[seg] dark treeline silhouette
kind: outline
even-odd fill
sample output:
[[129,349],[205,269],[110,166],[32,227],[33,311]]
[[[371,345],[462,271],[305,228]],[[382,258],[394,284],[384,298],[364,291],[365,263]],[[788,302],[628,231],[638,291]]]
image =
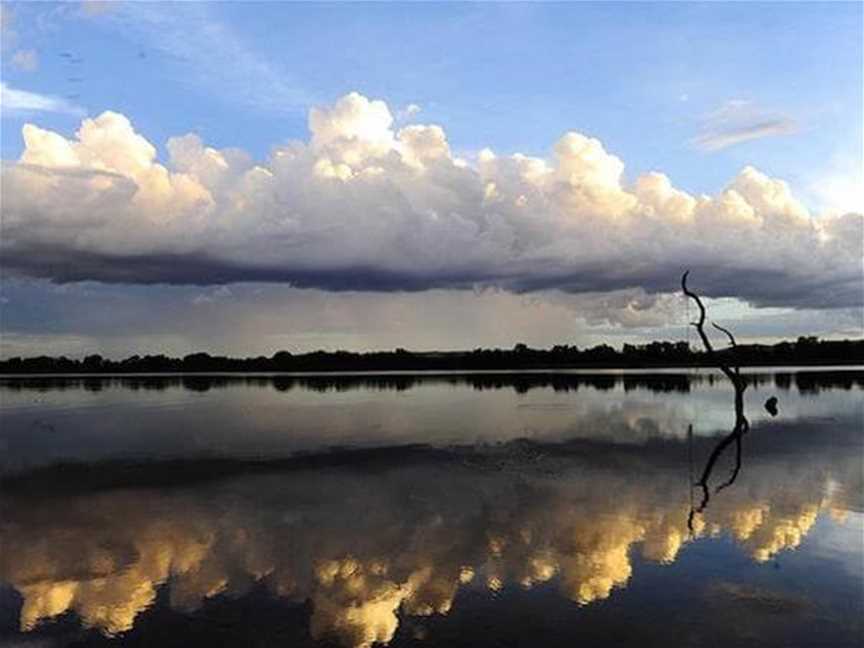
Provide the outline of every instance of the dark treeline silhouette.
[[[26,358],[15,357],[0,361],[0,374],[72,373],[204,373],[243,372],[320,372],[521,370],[576,368],[642,368],[711,366],[715,364],[705,353],[691,348],[686,342],[652,342],[645,345],[625,344],[620,351],[604,344],[583,350],[571,345],[557,345],[549,349],[532,349],[521,343],[510,349],[479,349],[463,352],[410,352],[400,348],[390,352],[357,353],[345,351],[294,354],[282,350],[269,357],[232,358],[196,352],[179,359],[162,355],[132,356],[122,360],[111,360],[98,355],[90,355],[82,359],[43,356]],[[773,345],[744,345],[717,351],[716,356],[740,366],[864,364],[864,340],[821,341],[814,337],[801,337],[795,342],[783,342]]]

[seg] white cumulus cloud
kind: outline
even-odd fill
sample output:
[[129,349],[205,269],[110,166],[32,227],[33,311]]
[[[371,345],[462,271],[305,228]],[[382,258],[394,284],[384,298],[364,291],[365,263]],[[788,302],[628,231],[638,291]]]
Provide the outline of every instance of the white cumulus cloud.
[[625,181],[624,162],[589,135],[570,131],[551,144],[549,156],[498,155],[486,148],[472,165],[453,156],[443,127],[417,123],[397,130],[387,103],[352,93],[309,113],[310,140],[276,147],[266,161],[256,161],[240,149],[214,149],[192,134],[168,140],[169,159],[160,162],[153,144],[135,130],[128,117],[111,111],[85,120],[71,139],[29,123],[23,128],[25,148],[19,160],[3,167],[2,263],[13,272],[57,280],[211,285],[247,281],[269,281],[328,290],[405,291],[495,286],[514,292],[555,289],[576,294],[639,288],[649,294],[673,291],[683,268],[691,268],[699,289],[711,296],[736,296],[758,305],[820,307],[861,305],[862,214],[858,213],[811,215],[784,182],[749,166],[742,169],[717,196],[691,195],[658,171]]
[[746,100],[734,99],[727,102],[704,117],[701,133],[693,140],[693,144],[702,151],[713,152],[749,141],[771,137],[793,134],[798,131],[798,124],[791,118],[779,113],[767,111]]
[[61,113],[76,115],[82,115],[86,112],[80,107],[60,97],[32,92],[11,87],[4,82],[0,82],[0,108],[6,114],[23,114],[44,112]]

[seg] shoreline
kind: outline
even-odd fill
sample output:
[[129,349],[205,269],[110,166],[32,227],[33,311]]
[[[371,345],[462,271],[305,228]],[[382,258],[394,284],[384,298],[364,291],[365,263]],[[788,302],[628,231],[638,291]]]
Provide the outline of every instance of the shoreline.
[[[328,369],[301,371],[252,371],[248,370],[178,371],[139,372],[133,371],[89,372],[50,372],[0,373],[0,379],[24,379],[32,377],[53,378],[82,378],[147,377],[198,376],[202,377],[241,376],[269,377],[274,376],[431,376],[544,374],[575,375],[645,375],[658,374],[681,375],[692,371],[723,374],[716,366],[707,364],[683,366],[615,367],[611,366],[583,367],[548,367],[477,369],[377,369],[355,370]],[[864,372],[864,365],[851,362],[847,364],[827,363],[761,364],[741,365],[741,370],[752,370],[747,373],[758,373],[760,369],[770,373],[786,372],[799,373],[810,371],[829,372]]]

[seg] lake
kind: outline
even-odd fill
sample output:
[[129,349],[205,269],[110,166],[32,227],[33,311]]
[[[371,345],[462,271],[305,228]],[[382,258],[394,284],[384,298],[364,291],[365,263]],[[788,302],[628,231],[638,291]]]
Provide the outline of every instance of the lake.
[[[708,370],[435,374],[0,377],[0,645],[5,646],[446,646],[861,646],[864,632],[864,369],[854,368],[750,369],[744,409],[752,428],[736,443],[721,446],[734,425],[733,389],[720,373]],[[695,485],[718,446],[722,451],[703,488]],[[762,406],[771,395],[780,401],[776,417]]]

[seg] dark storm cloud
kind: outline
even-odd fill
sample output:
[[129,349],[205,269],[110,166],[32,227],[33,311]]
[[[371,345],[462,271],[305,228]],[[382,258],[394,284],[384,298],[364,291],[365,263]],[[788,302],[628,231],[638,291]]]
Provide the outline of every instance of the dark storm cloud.
[[4,254],[3,265],[16,274],[47,279],[59,284],[88,281],[123,284],[197,286],[225,285],[236,283],[285,283],[297,288],[313,288],[326,291],[413,292],[436,289],[467,290],[490,287],[501,288],[518,294],[554,290],[574,294],[607,292],[638,288],[650,293],[669,293],[679,290],[681,272],[689,267],[699,291],[706,296],[744,299],[754,305],[816,309],[860,307],[863,302],[861,276],[855,273],[827,278],[800,278],[791,283],[787,274],[777,270],[717,267],[686,259],[648,268],[630,267],[611,270],[601,264],[586,265],[577,273],[565,271],[555,272],[544,266],[519,268],[520,272],[494,274],[477,271],[422,273],[383,270],[370,265],[334,265],[323,269],[257,266],[186,254],[102,255],[53,247]]

